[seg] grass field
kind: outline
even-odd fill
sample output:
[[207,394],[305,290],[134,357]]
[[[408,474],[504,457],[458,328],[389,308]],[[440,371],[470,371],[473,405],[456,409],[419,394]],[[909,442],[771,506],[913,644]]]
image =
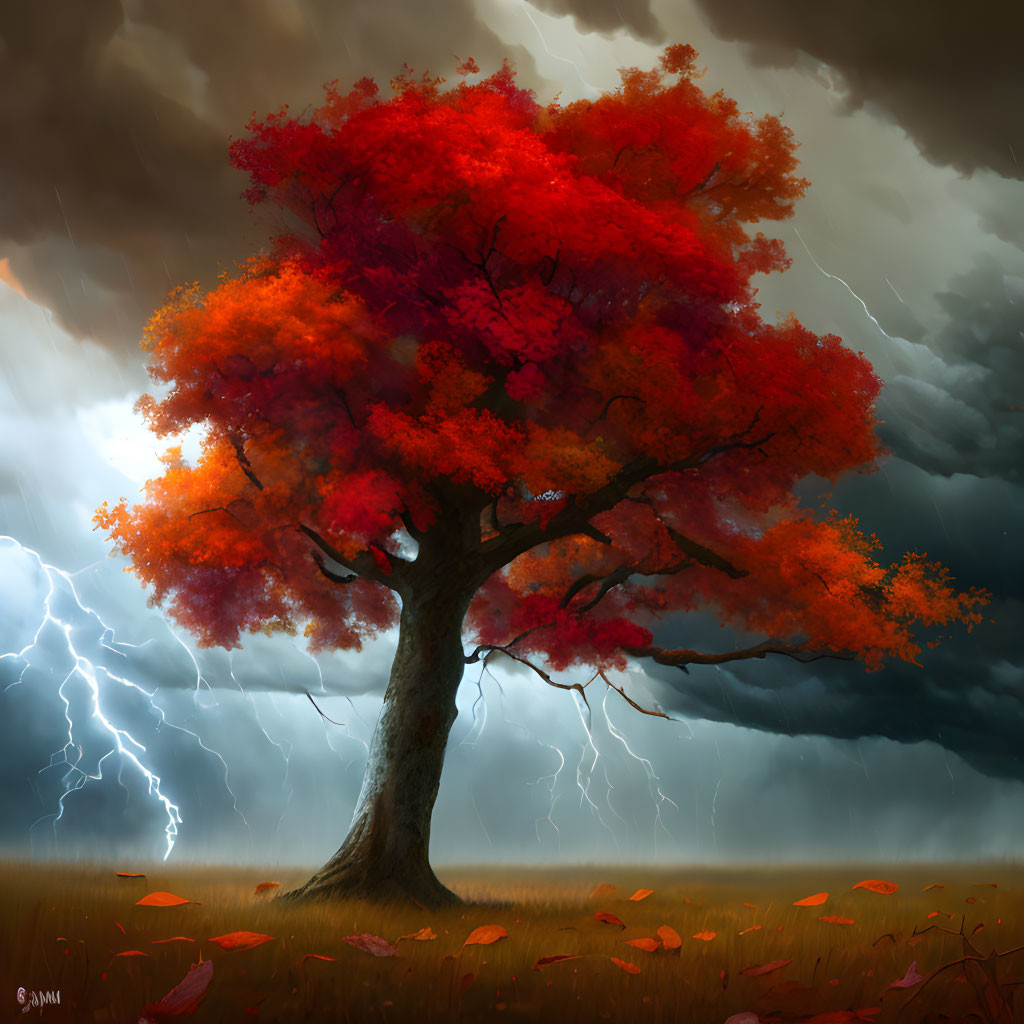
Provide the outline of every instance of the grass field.
[[[625,867],[440,869],[439,878],[473,904],[443,913],[354,903],[299,908],[273,899],[273,894],[305,880],[308,870],[0,863],[3,903],[0,966],[0,1020],[136,1023],[146,1005],[160,1002],[201,961],[213,962],[207,990],[195,1011],[150,1019],[203,1022],[390,1022],[521,1021],[721,1024],[739,1014],[733,1024],[956,1021],[989,1024],[1024,1023],[1024,869],[1017,864],[701,868]],[[242,930],[273,937],[249,948],[224,949],[210,939]],[[398,950],[379,957],[343,940],[362,933],[378,936]],[[168,907],[136,904],[152,892],[168,892],[195,902]],[[508,934],[488,944],[463,944],[475,928],[496,925]],[[890,895],[852,886],[870,878],[898,885]],[[280,881],[281,889],[254,890],[263,881]],[[820,893],[817,905],[795,906],[796,902]],[[118,870],[146,872],[144,877],[117,877]],[[429,928],[435,937],[400,939]],[[629,899],[639,888],[653,891],[640,900]],[[598,911],[619,919],[622,925],[595,917]],[[648,938],[652,951],[630,944]],[[538,965],[539,959],[573,957]]]

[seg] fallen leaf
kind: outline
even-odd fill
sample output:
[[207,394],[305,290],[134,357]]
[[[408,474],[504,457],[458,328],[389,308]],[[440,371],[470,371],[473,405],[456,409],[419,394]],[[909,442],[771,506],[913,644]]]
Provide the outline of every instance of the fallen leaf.
[[599,911],[595,913],[595,919],[602,922],[618,926],[622,928],[626,927],[623,921],[615,915],[605,911]]
[[970,936],[972,936],[984,928],[984,923],[978,923],[972,931]]
[[695,939],[706,941],[710,941],[716,937],[716,932],[705,930],[703,930],[691,936]]
[[598,900],[610,898],[618,891],[618,887],[610,883],[600,883],[593,889],[589,895],[589,899],[594,900]]
[[640,967],[631,963],[622,960],[611,955],[610,960],[618,966],[629,973],[636,974],[640,973],[641,969]]
[[194,939],[183,936],[174,936],[174,937],[158,940],[152,940],[152,944],[161,944],[175,942],[194,942]]
[[850,888],[853,889],[863,888],[876,893],[888,895],[894,893],[898,890],[899,886],[893,882],[875,879],[870,879],[859,882]]
[[762,925],[752,925],[745,929],[740,932],[739,935],[745,934],[749,932],[762,929]]
[[156,1017],[162,1019],[168,1016],[175,1016],[194,1012],[204,997],[212,979],[213,971],[213,961],[207,960],[192,967],[183,980],[157,1003],[148,1005],[144,1008],[140,1017],[140,1024],[151,1021]]
[[396,944],[400,941],[408,939],[418,941],[425,941],[438,939],[430,926],[426,926],[417,932],[401,936],[396,940]]
[[742,904],[746,907],[756,909],[758,908],[758,905],[751,903],[746,903]]
[[760,1024],[760,1019],[757,1014],[750,1012],[741,1012],[728,1017],[723,1024]]
[[824,922],[836,924],[851,925],[855,923],[855,920],[840,916],[823,916],[818,918]]
[[657,929],[657,933],[660,938],[665,949],[676,949],[681,947],[682,943],[681,937],[671,926],[663,925]]
[[146,953],[138,950],[127,950],[116,954],[117,957],[150,956]]
[[923,976],[917,972],[916,967],[917,962],[915,961],[910,964],[903,978],[890,984],[885,991],[892,989],[902,989],[911,987],[923,980]]
[[820,892],[797,901],[792,904],[795,906],[819,906],[827,902],[829,896],[829,892]]
[[646,898],[652,894],[654,890],[649,889],[639,888],[633,895],[629,897],[630,900],[638,902]]
[[120,922],[115,920],[115,924],[118,928],[123,934],[127,934],[125,929],[120,923]]
[[280,887],[281,883],[277,881],[266,881],[256,884],[253,894],[260,894],[273,889]]
[[368,933],[362,933],[355,935],[342,937],[342,941],[372,955],[379,957],[388,957],[396,955],[397,949],[381,937]]
[[464,946],[473,944],[486,945],[507,937],[508,933],[502,926],[496,925],[484,925],[473,930],[464,942]]
[[136,905],[145,906],[166,907],[177,906],[192,903],[197,903],[199,901],[189,900],[171,893],[162,891],[154,891],[136,901]]
[[938,911],[932,911],[934,912],[930,912],[927,916],[928,918],[932,918],[940,915]]
[[661,944],[659,940],[651,938],[638,938],[636,939],[626,940],[628,944],[648,952],[654,952],[659,949]]
[[325,961],[335,962],[336,958],[330,956],[308,953],[301,958],[300,963],[304,962],[308,959],[315,959]]
[[971,896],[966,898],[965,902],[969,904],[973,904],[979,902],[984,902],[978,898]]
[[554,956],[543,957],[539,959],[532,965],[531,969],[538,970],[542,967],[553,963],[580,958],[580,955],[552,955]]
[[147,876],[143,873],[129,872],[116,872],[117,877],[132,878],[144,878]]
[[994,882],[987,882],[985,883],[973,883],[972,886],[975,887],[998,887],[998,883]]
[[773,961],[764,964],[747,968],[740,971],[741,975],[749,977],[759,977],[780,969],[793,962],[793,958]]
[[947,887],[941,883],[934,883],[924,887],[920,892],[925,892],[937,888],[942,888]]
[[274,936],[241,930],[211,938],[210,940],[225,950],[234,951],[240,951],[252,948],[274,939]]

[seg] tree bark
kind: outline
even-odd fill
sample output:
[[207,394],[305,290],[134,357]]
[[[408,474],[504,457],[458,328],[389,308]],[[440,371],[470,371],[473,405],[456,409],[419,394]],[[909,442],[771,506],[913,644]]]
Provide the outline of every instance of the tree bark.
[[401,613],[398,645],[380,717],[371,743],[365,775],[348,836],[336,854],[303,887],[283,895],[291,899],[363,898],[382,902],[401,901],[432,908],[462,902],[436,878],[428,859],[431,816],[439,786],[448,736],[457,715],[456,694],[465,667],[461,625],[473,593],[453,592],[443,585],[426,593],[406,593]]

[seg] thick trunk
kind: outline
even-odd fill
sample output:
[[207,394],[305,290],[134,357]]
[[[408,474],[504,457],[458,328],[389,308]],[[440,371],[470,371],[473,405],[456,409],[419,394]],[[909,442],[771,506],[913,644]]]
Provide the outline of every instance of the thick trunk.
[[460,631],[471,594],[434,593],[403,600],[398,646],[384,703],[370,748],[365,776],[347,839],[331,860],[301,888],[285,895],[294,899],[362,898],[382,901],[399,900],[434,907],[460,902],[434,875],[428,860],[431,815],[438,790],[448,736],[457,714],[455,699],[465,663]]

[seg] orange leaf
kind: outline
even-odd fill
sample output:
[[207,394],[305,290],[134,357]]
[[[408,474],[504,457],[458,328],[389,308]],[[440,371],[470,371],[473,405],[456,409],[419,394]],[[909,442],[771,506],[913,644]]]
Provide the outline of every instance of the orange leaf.
[[494,925],[484,925],[473,930],[464,942],[463,946],[474,944],[484,945],[492,943],[508,936],[507,932],[502,926]]
[[920,892],[925,892],[937,888],[943,888],[946,886],[941,883],[933,883],[923,888]]
[[116,872],[117,877],[132,878],[144,878],[147,876],[143,873],[127,872]]
[[742,935],[749,932],[762,929],[762,925],[753,925],[743,930],[738,934]]
[[342,941],[372,955],[379,957],[388,957],[396,955],[397,949],[384,939],[369,933],[361,933],[353,936],[342,937]]
[[757,977],[762,976],[780,969],[793,962],[793,958],[773,961],[764,964],[747,968],[740,971],[740,974],[749,977]]
[[538,970],[542,967],[553,963],[581,958],[579,955],[552,955],[554,956],[543,957],[539,959],[532,965],[531,969]]
[[115,954],[119,957],[148,956],[150,955],[146,953],[138,950],[128,950]]
[[324,955],[308,953],[301,958],[300,963],[304,962],[308,959],[315,959],[323,961],[329,961],[334,962],[336,958]]
[[704,941],[710,941],[715,938],[717,933],[713,931],[703,930],[691,936],[695,939],[698,939]]
[[646,898],[653,893],[653,890],[640,888],[628,899],[638,902]]
[[669,926],[663,925],[657,929],[657,933],[661,940],[665,949],[673,949],[680,948],[682,944],[682,940],[678,932]]
[[164,1019],[159,1015],[174,1016],[193,1013],[203,999],[212,979],[213,971],[213,961],[207,960],[191,968],[186,977],[157,1003],[146,1004],[139,1019]]
[[611,955],[610,960],[618,966],[629,973],[636,974],[640,973],[641,969],[640,967],[631,963],[622,960]]
[[165,891],[154,891],[136,901],[136,905],[144,906],[165,907],[177,906],[192,903],[197,903],[199,901],[189,900]]
[[258,894],[280,887],[281,883],[277,881],[266,881],[257,884],[253,893]]
[[274,939],[273,936],[244,930],[240,930],[214,937],[210,940],[225,950],[234,951],[246,950],[257,946]]
[[626,927],[623,921],[615,915],[605,911],[599,911],[595,913],[595,919],[602,922],[618,926],[622,928]]
[[819,892],[819,893],[809,896],[793,903],[794,906],[819,906],[823,904],[829,899],[829,892]]
[[158,940],[152,940],[152,944],[161,944],[175,942],[194,942],[194,939],[183,936],[174,936],[174,937]]
[[940,912],[936,911],[932,911],[934,912],[930,912],[927,916],[928,918],[932,918],[938,916]]
[[618,891],[618,887],[610,883],[599,883],[591,892],[588,898],[592,900],[598,900],[610,898]]
[[973,904],[979,902],[978,898],[971,896],[966,898],[965,902],[969,904]]
[[840,916],[823,916],[819,919],[827,923],[850,925],[854,924],[855,920]]
[[396,943],[405,939],[409,939],[419,941],[436,940],[437,936],[432,930],[431,926],[426,926],[417,932],[401,936],[396,941]]
[[854,889],[863,888],[877,893],[887,895],[895,893],[899,888],[897,884],[892,882],[875,879],[870,879],[859,882],[850,888]]
[[639,939],[626,940],[628,944],[648,952],[653,952],[657,950],[661,944],[659,940],[651,938],[637,938]]
[[746,903],[742,904],[746,907],[756,909],[758,908],[758,905],[751,903],[744,902]]

